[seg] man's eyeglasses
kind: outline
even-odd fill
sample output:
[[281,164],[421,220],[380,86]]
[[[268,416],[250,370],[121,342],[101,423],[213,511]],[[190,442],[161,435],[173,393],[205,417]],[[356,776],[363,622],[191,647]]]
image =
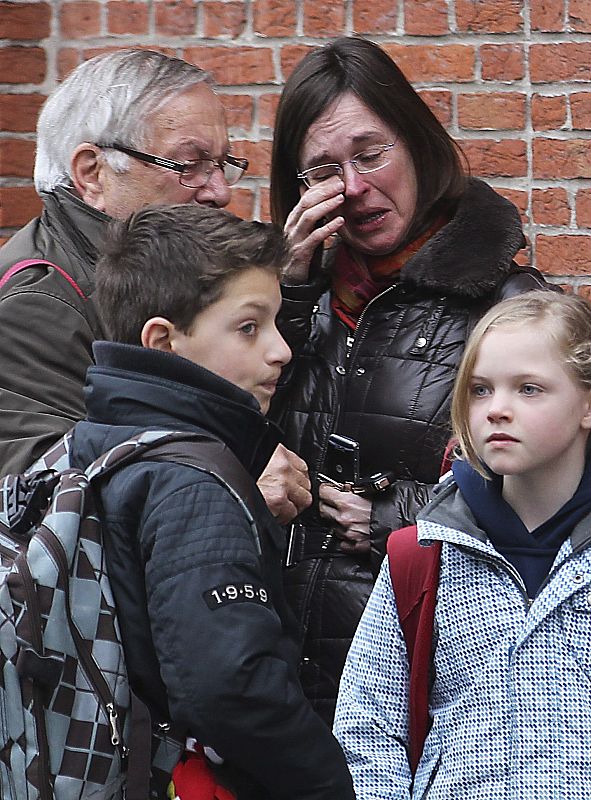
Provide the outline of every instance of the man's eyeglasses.
[[335,176],[342,176],[344,172],[344,164],[351,164],[358,173],[363,174],[377,171],[390,163],[388,152],[395,146],[396,142],[388,144],[372,146],[355,155],[352,159],[339,163],[324,164],[312,167],[297,174],[298,179],[302,180],[310,189]]
[[248,160],[230,155],[226,155],[225,159],[221,162],[206,158],[183,162],[179,162],[169,159],[141,152],[134,149],[113,143],[106,145],[97,144],[98,147],[114,149],[141,161],[174,171],[179,174],[179,181],[181,185],[192,188],[202,188],[207,184],[216,168],[221,169],[228,185],[233,185],[237,183],[248,168]]

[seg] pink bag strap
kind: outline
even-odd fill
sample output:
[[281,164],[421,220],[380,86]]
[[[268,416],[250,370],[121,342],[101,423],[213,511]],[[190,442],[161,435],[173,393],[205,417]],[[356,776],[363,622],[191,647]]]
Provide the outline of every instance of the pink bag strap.
[[15,275],[26,269],[34,266],[45,265],[49,266],[56,270],[72,287],[83,300],[88,300],[81,288],[71,276],[62,268],[44,259],[27,259],[19,262],[10,267],[0,280],[0,290],[4,287],[7,282]]

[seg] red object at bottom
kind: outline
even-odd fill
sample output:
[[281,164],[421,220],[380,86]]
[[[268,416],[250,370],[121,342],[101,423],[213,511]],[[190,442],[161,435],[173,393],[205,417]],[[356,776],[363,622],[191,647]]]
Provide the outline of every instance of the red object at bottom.
[[172,777],[174,796],[180,800],[236,800],[235,795],[227,789],[219,784],[215,775],[204,755],[203,750],[200,746],[196,751],[187,751],[173,770]]

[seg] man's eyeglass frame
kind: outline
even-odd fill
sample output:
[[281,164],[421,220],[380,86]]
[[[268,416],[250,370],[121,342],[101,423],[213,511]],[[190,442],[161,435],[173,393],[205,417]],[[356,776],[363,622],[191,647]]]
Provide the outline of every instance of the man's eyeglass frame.
[[308,169],[297,173],[297,178],[302,181],[310,188],[323,182],[321,179],[315,184],[309,183],[309,173],[316,170],[325,169],[331,167],[335,167],[335,175],[344,175],[344,164],[351,164],[356,171],[360,174],[366,174],[377,171],[387,166],[390,162],[388,161],[378,166],[367,169],[361,168],[358,162],[359,157],[369,150],[380,150],[385,153],[394,147],[397,142],[393,142],[388,144],[371,146],[366,148],[358,153],[351,159],[340,162],[329,163],[316,165]]
[[[133,149],[116,143],[106,145],[96,144],[97,147],[116,150],[143,162],[174,171],[179,174],[179,183],[188,188],[203,188],[208,182],[216,168],[221,169],[228,185],[235,185],[247,170],[249,163],[247,159],[233,156],[228,154],[221,163],[209,158],[203,158],[185,162],[180,162]],[[206,169],[202,182],[195,186],[183,182],[183,178],[188,170],[199,164],[208,162],[212,165],[210,169]],[[241,171],[233,181],[227,176],[224,169],[226,165]]]

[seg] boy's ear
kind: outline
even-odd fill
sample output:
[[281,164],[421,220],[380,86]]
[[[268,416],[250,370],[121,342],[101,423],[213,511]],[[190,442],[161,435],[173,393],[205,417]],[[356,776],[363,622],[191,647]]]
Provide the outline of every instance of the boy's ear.
[[176,331],[175,327],[170,321],[163,317],[155,317],[150,319],[144,324],[141,335],[141,340],[143,347],[169,352],[173,352],[173,342]]
[[101,149],[93,144],[86,142],[78,145],[73,152],[71,159],[71,171],[74,187],[83,201],[92,207],[101,211],[105,210],[102,176],[102,170]]

